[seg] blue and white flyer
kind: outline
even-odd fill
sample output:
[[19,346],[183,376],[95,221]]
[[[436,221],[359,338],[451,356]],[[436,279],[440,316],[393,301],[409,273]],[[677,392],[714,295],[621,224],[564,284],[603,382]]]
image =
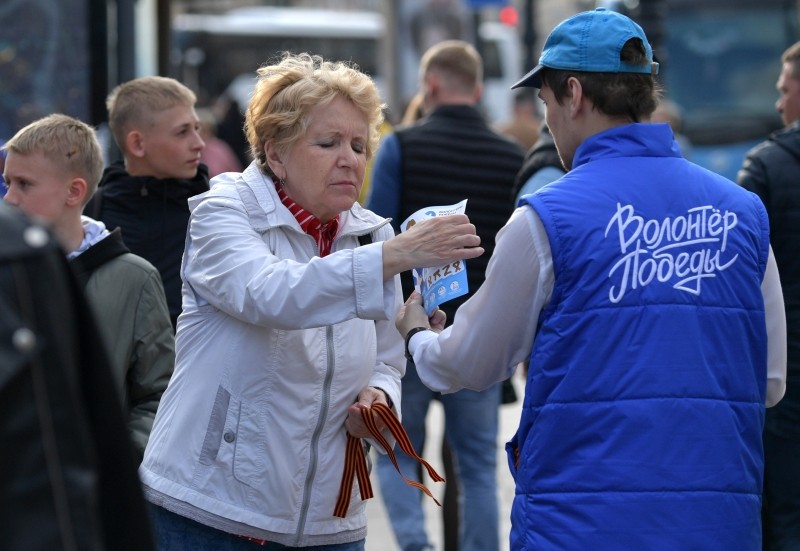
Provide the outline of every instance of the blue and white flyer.
[[[469,293],[466,269],[464,260],[459,260],[450,264],[432,268],[416,268],[412,270],[415,288],[423,298],[423,305],[427,314],[431,315],[439,305],[449,300]],[[456,204],[447,206],[434,206],[420,209],[407,218],[400,226],[401,232],[417,223],[430,218],[465,213],[467,199]]]

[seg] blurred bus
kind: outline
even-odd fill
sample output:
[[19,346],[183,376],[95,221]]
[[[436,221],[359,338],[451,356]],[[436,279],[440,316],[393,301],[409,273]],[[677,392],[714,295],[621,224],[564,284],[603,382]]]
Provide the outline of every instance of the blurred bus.
[[386,29],[384,17],[380,13],[367,11],[336,11],[321,9],[287,8],[264,6],[253,6],[233,9],[221,14],[179,14],[172,19],[172,58],[176,77],[199,93],[199,103],[212,101],[227,90],[244,107],[252,87],[256,69],[267,61],[274,60],[284,51],[296,53],[306,52],[320,55],[327,60],[348,61],[355,63],[381,87],[381,55]]
[[522,43],[515,10],[508,6],[513,13],[512,21],[503,22],[498,9],[470,8],[465,0],[404,0],[396,2],[395,25],[396,46],[393,55],[397,85],[396,94],[403,106],[412,98],[419,88],[419,59],[429,47],[442,40],[459,39],[473,44],[482,55],[484,68],[484,90],[481,100],[481,106],[489,121],[495,123],[507,120],[512,116],[513,95],[510,87],[525,73],[522,58]]
[[628,14],[642,25],[653,43],[655,55],[663,62],[659,79],[665,89],[665,95],[680,107],[682,112],[682,132],[692,144],[691,159],[701,165],[734,180],[747,150],[761,141],[782,124],[774,106],[778,96],[775,85],[781,69],[781,53],[800,38],[797,0],[617,0],[598,3]]
[[[172,75],[197,92],[200,104],[211,103],[222,94],[233,97],[243,108],[251,92],[256,69],[284,51],[318,53],[326,60],[351,61],[373,78],[395,114],[402,113],[406,103],[418,88],[419,58],[424,51],[427,38],[434,41],[457,37],[474,43],[474,37],[470,35],[468,12],[462,7],[448,11],[445,15],[458,21],[458,28],[434,27],[435,22],[420,1],[404,0],[400,7],[400,16],[392,19],[396,28],[389,28],[385,14],[375,11],[312,9],[306,8],[258,6],[237,8],[221,13],[187,13],[176,15],[172,22]],[[484,108],[490,120],[505,119],[511,115],[512,94],[509,87],[522,75],[521,47],[517,28],[495,21],[484,21],[478,27],[479,49],[484,56],[485,74]],[[407,24],[406,16],[414,6],[420,15],[415,24]],[[418,29],[418,36],[412,36],[411,28]]]

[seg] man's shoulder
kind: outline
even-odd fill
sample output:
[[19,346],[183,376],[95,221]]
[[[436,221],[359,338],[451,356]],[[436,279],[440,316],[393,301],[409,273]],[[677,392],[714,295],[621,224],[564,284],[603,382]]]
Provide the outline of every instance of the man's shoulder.
[[524,156],[524,150],[515,141],[492,128],[477,108],[464,105],[441,107],[425,118],[412,125],[398,128],[395,134],[401,142],[406,143],[413,141],[424,143],[441,138],[443,144],[453,145],[461,143],[465,145],[477,143],[491,144],[500,150],[519,157],[520,164]]
[[159,274],[158,270],[147,260],[142,257],[131,252],[125,244],[119,229],[115,229],[102,239],[98,241],[77,257],[73,262],[81,265],[91,273],[102,269],[119,271],[123,274],[127,273],[131,276],[146,277],[150,274]]
[[761,142],[747,152],[747,158],[757,158],[766,161],[771,160],[773,155],[783,155],[787,152],[794,152],[796,156],[800,156],[800,120],[790,125],[771,134],[769,138]]
[[125,167],[124,161],[115,161],[104,168],[101,180],[97,191],[109,185],[117,185],[130,179],[131,177],[128,173]]
[[124,295],[131,293],[138,295],[145,289],[151,286],[162,286],[159,272],[149,261],[133,253],[127,252],[107,260],[95,270],[89,277],[90,287],[103,288],[107,289],[105,295],[112,290],[114,294]]
[[159,275],[157,268],[146,259],[136,254],[128,252],[108,260],[108,264],[130,272],[133,274],[139,274],[140,276]]
[[[86,296],[102,323],[109,326],[114,331],[126,327],[132,317],[143,315],[150,318],[164,315],[163,326],[170,326],[166,308],[166,297],[161,277],[157,269],[145,259],[133,253],[128,252],[112,258],[96,268],[89,276],[85,288]],[[159,310],[158,304],[164,304],[163,312]]]
[[495,136],[500,147],[506,149],[511,154],[519,157],[520,164],[525,159],[525,150],[518,142],[509,136],[500,133],[491,128],[490,130]]
[[127,201],[134,199],[141,201],[148,202],[152,200],[161,201],[163,196],[170,198],[181,198],[190,197],[208,190],[210,186],[208,167],[203,163],[199,164],[195,176],[191,178],[159,177],[149,174],[130,175],[123,161],[117,161],[105,168],[95,196],[102,194],[108,196],[120,197]]

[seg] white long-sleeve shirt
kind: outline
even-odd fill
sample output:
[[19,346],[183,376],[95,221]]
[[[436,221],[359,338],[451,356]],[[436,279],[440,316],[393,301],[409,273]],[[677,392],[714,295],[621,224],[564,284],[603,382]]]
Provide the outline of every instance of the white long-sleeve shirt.
[[[473,297],[459,308],[452,325],[439,334],[429,331],[419,332],[410,339],[409,350],[412,354],[421,380],[432,389],[447,393],[466,388],[480,391],[512,375],[517,365],[530,357],[540,311],[550,302],[554,284],[553,259],[546,231],[534,208],[522,207],[515,211],[504,228],[498,233],[495,250],[488,266],[485,281]],[[785,393],[787,352],[785,311],[777,266],[771,248],[761,289],[764,298],[768,345],[768,360],[766,398],[767,407],[774,406]]]

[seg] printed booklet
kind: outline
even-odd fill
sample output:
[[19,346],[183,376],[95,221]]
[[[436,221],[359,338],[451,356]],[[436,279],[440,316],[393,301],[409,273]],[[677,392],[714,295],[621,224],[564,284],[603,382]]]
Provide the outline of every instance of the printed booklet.
[[[430,315],[441,304],[449,300],[468,293],[468,288],[466,268],[464,260],[460,260],[450,264],[433,268],[416,268],[412,270],[415,288],[423,298],[423,305],[427,314]],[[461,214],[465,212],[467,200],[466,199],[456,204],[447,206],[434,206],[421,209],[412,214],[401,224],[400,229],[404,231],[418,222],[438,216]]]

